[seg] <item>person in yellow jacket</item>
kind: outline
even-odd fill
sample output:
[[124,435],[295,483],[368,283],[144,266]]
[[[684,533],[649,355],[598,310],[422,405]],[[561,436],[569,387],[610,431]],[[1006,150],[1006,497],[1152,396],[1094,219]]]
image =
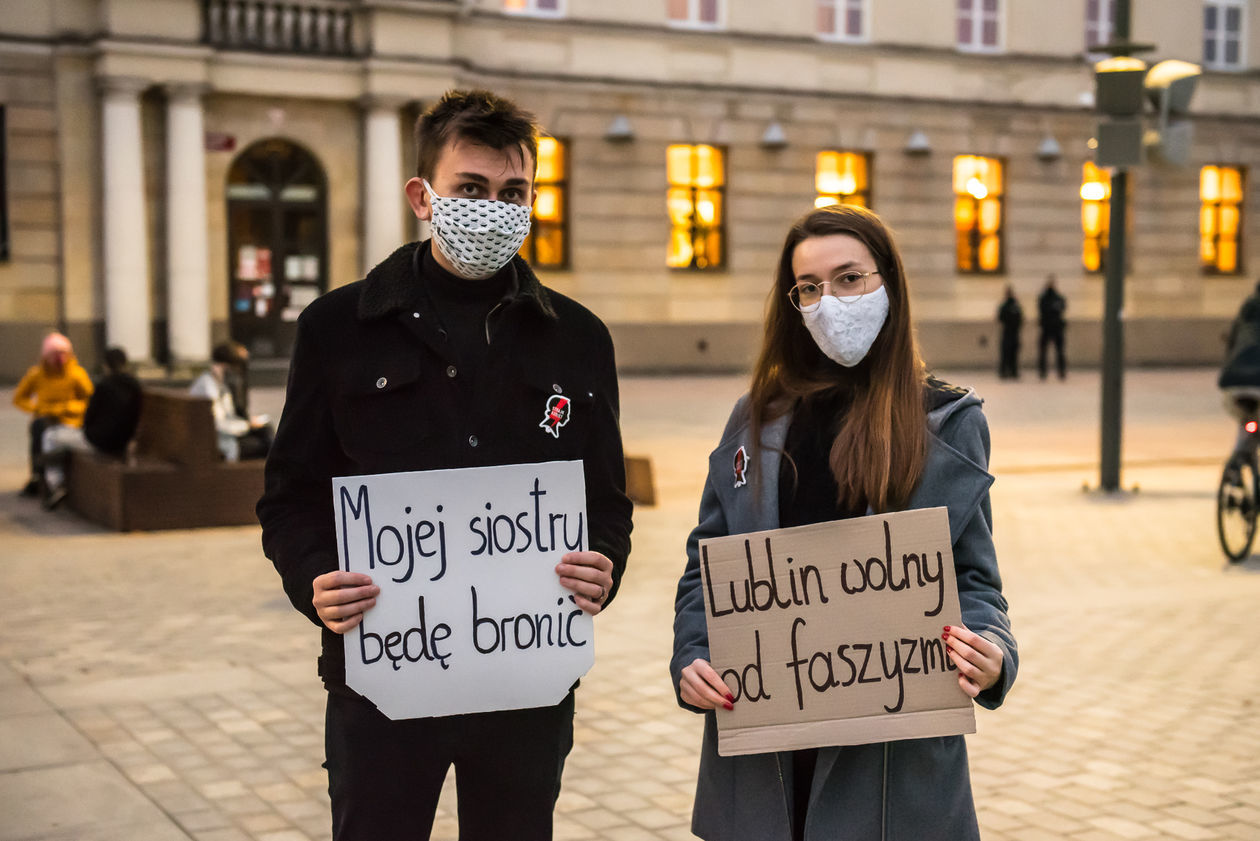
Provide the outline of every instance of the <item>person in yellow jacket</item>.
[[93,385],[88,374],[75,358],[70,340],[62,334],[53,332],[43,340],[39,364],[32,366],[18,384],[13,397],[14,405],[34,416],[30,426],[30,452],[31,478],[21,492],[25,496],[34,496],[39,494],[42,474],[39,464],[45,430],[61,425],[80,428]]

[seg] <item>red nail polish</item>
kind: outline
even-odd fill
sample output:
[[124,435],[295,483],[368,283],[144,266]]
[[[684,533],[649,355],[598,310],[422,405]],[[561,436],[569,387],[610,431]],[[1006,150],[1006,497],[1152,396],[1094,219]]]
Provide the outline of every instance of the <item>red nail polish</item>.
[[951,626],[944,626],[944,632],[948,634],[951,630]]
[[948,641],[950,635],[946,634],[942,634],[942,640],[944,640]]
[[729,711],[733,711],[733,704],[729,702],[725,702],[727,703],[724,703],[724,707]]
[[733,703],[735,699],[732,693],[727,693],[725,697],[726,697],[726,700]]

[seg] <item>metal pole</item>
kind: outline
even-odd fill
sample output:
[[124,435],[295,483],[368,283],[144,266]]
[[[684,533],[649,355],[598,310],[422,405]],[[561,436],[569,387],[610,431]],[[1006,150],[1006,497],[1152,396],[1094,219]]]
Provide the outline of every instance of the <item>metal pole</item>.
[[1100,488],[1105,491],[1117,491],[1120,486],[1124,339],[1121,315],[1123,309],[1126,248],[1127,194],[1127,172],[1118,167],[1111,177],[1110,221],[1109,242],[1106,258],[1101,385],[1101,426]]
[[[1100,488],[1111,493],[1120,489],[1124,340],[1121,317],[1124,301],[1124,282],[1127,251],[1126,241],[1127,223],[1127,171],[1117,166],[1111,177],[1109,240],[1106,258],[1101,385],[1101,427]],[[1130,0],[1116,0],[1113,42],[1118,44],[1130,42]]]

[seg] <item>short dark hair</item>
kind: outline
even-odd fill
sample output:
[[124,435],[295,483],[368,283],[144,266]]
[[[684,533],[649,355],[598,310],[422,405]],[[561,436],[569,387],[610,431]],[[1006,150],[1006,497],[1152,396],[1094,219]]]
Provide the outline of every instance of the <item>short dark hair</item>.
[[465,140],[500,151],[515,150],[524,164],[526,151],[533,162],[532,172],[536,171],[539,129],[535,116],[509,100],[486,90],[453,90],[446,92],[438,102],[418,118],[414,131],[417,157],[417,176],[431,181],[439,156],[451,141]]
[[128,362],[128,358],[125,351],[122,347],[112,346],[105,350],[103,358],[106,369],[112,373],[119,373],[126,369]]
[[213,362],[235,366],[242,366],[249,361],[249,353],[245,346],[235,341],[227,341],[216,345],[212,350],[211,358]]

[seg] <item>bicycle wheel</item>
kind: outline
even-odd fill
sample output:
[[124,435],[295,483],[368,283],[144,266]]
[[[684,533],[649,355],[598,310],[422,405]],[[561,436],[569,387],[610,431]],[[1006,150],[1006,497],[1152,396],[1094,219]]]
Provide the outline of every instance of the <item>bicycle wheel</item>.
[[1218,492],[1218,535],[1222,549],[1232,562],[1239,562],[1248,556],[1256,531],[1257,512],[1256,483],[1256,467],[1248,460],[1230,461],[1222,476]]

